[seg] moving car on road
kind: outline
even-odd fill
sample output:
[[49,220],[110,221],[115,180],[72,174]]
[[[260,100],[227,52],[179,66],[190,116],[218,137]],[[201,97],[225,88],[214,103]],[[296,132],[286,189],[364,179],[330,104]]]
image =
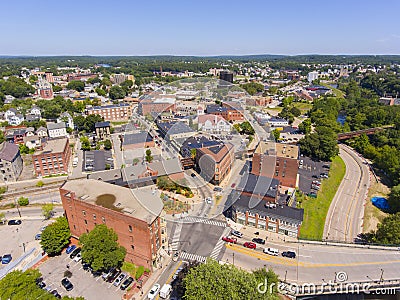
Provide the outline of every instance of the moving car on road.
[[242,245],[245,247],[251,249],[256,249],[256,244],[252,242],[246,242]]
[[292,258],[296,258],[296,253],[293,251],[284,251],[283,253],[282,251],[282,256],[285,257]]
[[253,238],[252,241],[253,242],[260,244],[264,244],[263,245],[265,244],[265,240],[261,238]]
[[237,239],[235,238],[233,238],[225,236],[225,237],[222,238],[222,240],[229,243],[233,243],[235,244],[237,243]]
[[158,293],[160,289],[160,284],[156,283],[152,288],[148,294],[147,297],[149,299],[154,299]]
[[265,248],[263,251],[264,253],[275,256],[278,256],[279,252],[279,250],[275,248]]

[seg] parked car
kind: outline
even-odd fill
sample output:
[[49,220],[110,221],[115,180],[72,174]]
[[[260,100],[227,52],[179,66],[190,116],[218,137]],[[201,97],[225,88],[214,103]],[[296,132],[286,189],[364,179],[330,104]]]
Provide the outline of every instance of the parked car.
[[231,186],[231,188],[234,188],[236,185],[236,183],[233,183]]
[[245,247],[251,249],[256,249],[256,244],[252,242],[246,242],[242,245]]
[[265,240],[261,238],[253,238],[252,241],[253,242],[260,244],[265,244]]
[[178,274],[182,271],[183,267],[179,267],[176,271],[172,278],[174,281],[178,276]]
[[129,278],[125,279],[125,281],[121,284],[120,289],[123,290],[127,289],[132,283],[135,280],[131,277],[127,277]]
[[318,179],[320,177],[317,175],[312,175],[312,178]]
[[52,290],[50,293],[56,297],[57,299],[61,299],[62,298],[60,294],[59,294],[57,290]]
[[196,177],[196,174],[195,173],[191,173],[191,177],[194,177],[192,178]]
[[20,220],[9,220],[8,223],[8,225],[19,225],[23,222]]
[[72,259],[76,262],[79,262],[82,258],[81,252],[80,252]]
[[213,191],[218,192],[222,192],[223,189],[220,187],[214,187]]
[[282,256],[285,257],[292,258],[296,258],[296,253],[293,251],[284,251],[283,253],[282,251]]
[[37,234],[35,236],[35,240],[41,240],[41,233]]
[[12,255],[10,254],[6,254],[2,256],[1,259],[2,264],[6,264],[10,263],[10,262],[12,259]]
[[326,173],[321,173],[320,176],[320,178],[328,178],[328,174]]
[[121,273],[115,280],[113,283],[114,286],[118,287],[122,282],[125,279],[126,275],[127,274]]
[[69,280],[69,279],[65,277],[65,279],[64,277],[61,281],[62,286],[68,291],[71,291],[73,289],[73,285]]
[[175,252],[173,256],[172,260],[176,262],[177,260],[178,262],[179,256],[179,252]]
[[278,256],[279,252],[279,250],[275,248],[265,248],[263,251],[264,253],[275,256]]
[[243,235],[241,232],[234,230],[232,232],[231,230],[231,235],[233,235],[240,238],[244,236]]
[[48,226],[44,226],[40,228],[40,231],[43,232],[47,227]]
[[79,247],[72,251],[71,255],[70,253],[70,258],[73,259],[78,255],[79,252],[80,254],[81,248]]
[[110,268],[109,270],[102,275],[103,280],[105,280],[105,282],[108,278],[116,268]]
[[237,239],[236,238],[226,237],[226,236],[222,238],[222,240],[229,243],[233,243],[235,244],[237,243]]
[[76,245],[72,245],[68,246],[66,250],[66,254],[70,254],[72,252],[76,249]]
[[93,270],[90,265],[90,264],[82,262],[82,266],[83,270],[90,272],[94,271]]
[[47,286],[46,285],[44,281],[41,281],[37,283],[38,287],[42,289],[43,289]]
[[111,283],[120,275],[121,271],[119,269],[115,269],[110,275],[107,279],[107,282]]
[[152,288],[148,294],[147,297],[149,299],[154,299],[158,293],[160,289],[160,284],[156,283]]
[[205,202],[208,204],[212,204],[212,200],[211,197],[207,197],[206,199],[205,197]]

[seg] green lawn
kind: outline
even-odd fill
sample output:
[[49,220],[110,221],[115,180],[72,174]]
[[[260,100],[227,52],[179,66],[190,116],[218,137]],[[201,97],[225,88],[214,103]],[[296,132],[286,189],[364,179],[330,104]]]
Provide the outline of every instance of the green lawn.
[[304,114],[309,111],[312,107],[312,104],[310,103],[294,102],[293,103],[294,107],[297,107],[302,113],[303,114]]
[[321,85],[329,88],[332,90],[336,97],[343,98],[344,98],[345,95],[344,92],[338,89],[332,87],[327,83],[321,83]]
[[332,200],[344,176],[346,168],[344,162],[339,156],[336,156],[332,162],[329,178],[323,181],[319,192],[317,198],[305,197],[300,207],[304,208],[304,218],[300,233],[300,239],[322,240],[326,216]]

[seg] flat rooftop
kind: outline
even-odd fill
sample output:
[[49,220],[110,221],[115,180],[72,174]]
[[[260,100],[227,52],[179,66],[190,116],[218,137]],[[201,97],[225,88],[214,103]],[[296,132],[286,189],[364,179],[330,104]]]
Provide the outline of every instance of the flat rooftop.
[[152,224],[156,218],[160,215],[163,208],[163,204],[157,190],[152,190],[148,188],[144,188],[131,190],[131,189],[114,185],[97,180],[91,179],[84,179],[78,180],[67,181],[61,188],[75,193],[77,199],[95,205],[99,205],[99,201],[106,204],[100,205],[106,208],[114,210],[134,218],[147,222],[147,224]]
[[41,151],[35,152],[35,155],[46,153],[57,153],[64,152],[65,147],[68,140],[67,138],[63,138],[59,139],[55,139],[47,140],[46,144],[45,145]]

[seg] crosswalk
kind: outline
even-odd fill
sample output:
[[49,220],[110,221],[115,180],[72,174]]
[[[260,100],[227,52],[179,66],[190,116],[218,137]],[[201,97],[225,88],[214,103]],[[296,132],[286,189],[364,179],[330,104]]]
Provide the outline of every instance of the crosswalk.
[[185,252],[181,252],[180,257],[182,260],[191,261],[197,261],[201,263],[205,263],[207,259],[207,257],[195,254]]
[[228,225],[224,222],[223,222],[211,219],[204,218],[200,217],[189,216],[182,219],[181,220],[185,223],[200,223],[217,226],[224,227],[225,227]]
[[216,259],[217,259],[220,253],[222,248],[223,248],[225,243],[222,239],[222,237],[228,235],[229,231],[230,233],[230,228],[228,227],[226,228],[225,228],[220,238],[210,255],[211,258]]
[[177,222],[176,224],[174,233],[170,244],[171,248],[173,251],[177,251],[179,246],[179,242],[182,229],[183,222]]

